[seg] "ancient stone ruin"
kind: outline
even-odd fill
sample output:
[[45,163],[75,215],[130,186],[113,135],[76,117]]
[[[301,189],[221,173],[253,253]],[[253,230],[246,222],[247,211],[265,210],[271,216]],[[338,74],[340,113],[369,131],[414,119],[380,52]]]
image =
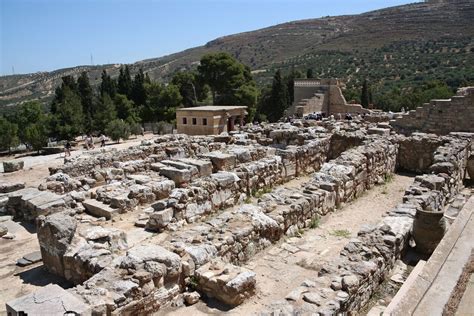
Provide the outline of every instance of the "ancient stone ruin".
[[[73,287],[66,289],[51,285],[5,304],[9,315],[30,314],[33,309],[84,315],[143,315],[194,304],[203,299],[212,298],[233,309],[259,294],[262,278],[246,265],[294,236],[310,233],[320,220],[339,212],[378,185],[383,185],[397,172],[411,173],[413,183],[405,188],[403,199],[381,219],[378,225],[362,227],[355,238],[349,239],[334,261],[309,271],[311,278],[269,303],[251,311],[256,314],[270,315],[319,313],[325,315],[359,311],[366,305],[401,257],[411,248],[423,254],[433,254],[452,222],[456,223],[469,197],[460,196],[467,174],[473,175],[473,133],[451,133],[441,136],[423,133],[399,134],[387,123],[373,123],[368,120],[338,121],[330,120],[316,121],[296,120],[292,122],[243,127],[232,134],[212,136],[163,135],[129,149],[96,151],[68,160],[62,167],[50,168],[50,174],[37,189],[10,182],[1,185],[0,205],[3,212],[20,221],[35,223],[43,263],[49,272],[72,283]],[[287,186],[292,181],[299,181],[297,186]]]

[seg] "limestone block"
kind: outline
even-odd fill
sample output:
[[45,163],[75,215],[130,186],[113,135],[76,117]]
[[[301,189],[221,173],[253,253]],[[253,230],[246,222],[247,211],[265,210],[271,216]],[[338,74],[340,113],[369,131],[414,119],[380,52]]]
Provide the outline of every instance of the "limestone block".
[[0,224],[0,237],[2,237],[8,233],[8,229],[4,224]]
[[186,169],[179,169],[172,167],[165,167],[160,169],[160,174],[172,180],[178,185],[190,182],[191,178],[191,171],[190,171]]
[[71,314],[85,316],[91,315],[91,308],[79,298],[55,284],[50,284],[32,293],[21,297],[6,303],[7,314],[12,316],[21,315],[39,315],[46,312],[49,315],[62,315]]
[[64,277],[64,271],[63,256],[66,252],[71,241],[76,231],[77,225],[77,221],[66,212],[60,212],[45,217],[41,215],[38,219],[37,224],[37,234],[44,265],[53,273]]
[[470,179],[474,179],[474,154],[471,154],[467,162],[467,171],[469,175]]
[[10,182],[0,181],[0,193],[8,193],[22,189],[26,188],[24,182],[17,182],[19,181],[14,182]]
[[226,264],[218,258],[208,263],[196,270],[196,276],[198,280],[198,289],[205,293],[208,297],[214,297],[226,304],[234,306],[241,304],[246,299],[255,294],[256,280],[256,274],[250,270],[230,264]]
[[212,172],[212,165],[211,161],[207,160],[196,159],[184,158],[183,158],[178,160],[179,161],[189,165],[194,166],[198,169],[199,173],[200,176],[203,177],[210,176]]
[[[149,244],[147,245],[139,245],[127,251],[127,255],[123,260],[120,267],[129,267],[137,269],[144,265],[145,270],[154,274],[156,277],[163,278],[165,283],[177,281],[181,272],[182,266],[180,256],[174,253],[173,253],[158,245]],[[158,266],[163,264],[164,270],[163,270]]]
[[82,204],[85,208],[87,213],[97,217],[105,217],[106,219],[110,219],[120,212],[119,211],[118,209],[114,209],[107,205],[99,201],[92,199],[88,199],[84,201],[83,200]]
[[148,182],[146,185],[151,188],[152,191],[155,195],[156,199],[163,199],[168,197],[173,189],[175,188],[175,184],[174,181],[166,179],[166,180]]
[[191,177],[195,177],[199,172],[197,168],[197,167],[194,166],[180,161],[166,160],[162,160],[161,163],[167,166],[173,167],[177,169],[188,170],[190,171],[191,175]]
[[173,210],[172,208],[168,208],[160,211],[156,211],[150,214],[150,217],[147,223],[147,227],[148,229],[157,230],[165,228],[170,222],[172,220],[173,216]]
[[221,171],[228,171],[234,169],[236,164],[236,156],[232,154],[228,154],[216,151],[215,152],[211,152],[207,154],[203,155],[203,157],[210,159],[212,163],[214,172]]
[[249,148],[241,147],[234,147],[229,150],[230,153],[234,154],[239,162],[242,163],[248,162],[252,160],[252,157]]
[[221,188],[226,188],[239,181],[240,179],[235,173],[227,172],[219,172],[211,175],[212,179],[216,180]]
[[3,163],[4,173],[9,173],[17,171],[22,170],[24,166],[24,161],[20,160],[13,160],[9,161],[4,161]]

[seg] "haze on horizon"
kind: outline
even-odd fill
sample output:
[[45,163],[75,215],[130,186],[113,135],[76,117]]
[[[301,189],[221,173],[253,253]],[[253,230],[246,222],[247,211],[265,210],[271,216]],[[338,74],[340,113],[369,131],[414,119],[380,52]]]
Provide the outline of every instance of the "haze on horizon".
[[0,0],[0,75],[7,75],[51,70],[82,65],[117,63],[131,63],[145,59],[158,57],[177,52],[203,44],[218,37],[257,29],[295,20],[361,13],[377,9],[417,2],[413,0],[375,0],[349,1],[335,0],[331,2],[314,0],[140,0]]

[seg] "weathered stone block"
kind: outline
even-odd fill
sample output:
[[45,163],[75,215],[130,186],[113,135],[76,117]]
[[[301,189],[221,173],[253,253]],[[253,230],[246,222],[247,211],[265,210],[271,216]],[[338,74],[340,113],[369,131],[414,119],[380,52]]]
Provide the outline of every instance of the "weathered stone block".
[[198,288],[208,296],[210,297],[214,297],[226,304],[234,306],[242,303],[247,298],[251,297],[255,293],[256,281],[256,274],[250,270],[230,264],[227,264],[217,259],[208,263],[196,270],[196,276],[198,280]]
[[77,221],[66,212],[60,212],[45,217],[41,216],[38,218],[37,227],[38,228],[37,235],[44,264],[52,273],[62,276],[64,276],[64,268],[63,257],[76,231],[77,225]]
[[150,214],[150,218],[149,219],[146,227],[149,229],[154,230],[159,230],[164,228],[169,224],[173,217],[173,210],[172,208],[168,208],[160,211],[156,211]]
[[22,170],[24,166],[24,161],[18,160],[13,160],[9,161],[4,161],[3,163],[4,173],[9,173],[17,171]]
[[0,193],[8,193],[22,189],[26,188],[25,187],[25,183],[23,182],[7,182],[1,181],[0,184]]
[[6,303],[7,314],[12,316],[21,315],[36,315],[44,313],[51,315],[62,315],[71,314],[84,316],[91,315],[91,308],[79,298],[55,284],[50,284],[35,292],[21,297]]
[[213,152],[203,155],[203,156],[211,160],[213,166],[213,170],[214,172],[221,171],[226,171],[234,169],[236,164],[236,156],[231,154],[228,154],[215,151],[217,152]]
[[172,180],[178,185],[190,182],[191,178],[191,171],[190,171],[186,169],[179,169],[172,167],[165,167],[160,169],[160,174]]
[[114,209],[107,205],[99,201],[92,199],[88,199],[82,202],[82,204],[88,213],[94,216],[99,217],[105,217],[106,219],[110,219],[114,216],[119,213],[119,209]]

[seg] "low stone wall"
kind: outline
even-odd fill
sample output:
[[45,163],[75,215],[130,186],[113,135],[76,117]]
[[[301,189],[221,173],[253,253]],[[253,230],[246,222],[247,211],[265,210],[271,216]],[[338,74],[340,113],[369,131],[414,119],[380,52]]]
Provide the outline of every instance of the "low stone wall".
[[457,95],[448,100],[431,100],[431,102],[423,105],[415,110],[409,112],[390,122],[391,124],[398,132],[408,134],[415,132],[420,132],[435,133],[439,135],[445,135],[451,132],[474,132],[474,126],[472,123],[474,120],[474,87],[467,87],[459,90]]
[[399,142],[400,146],[397,159],[397,169],[401,171],[414,172],[412,173],[422,174],[428,172],[428,168],[433,164],[434,153],[437,148],[447,141],[445,139],[432,134],[415,133],[409,137],[400,136]]
[[[180,255],[184,266],[188,272],[184,277],[192,276],[195,270],[203,266],[213,258],[218,257],[225,261],[237,264],[244,262],[252,257],[262,249],[279,240],[284,236],[293,232],[292,227],[309,227],[311,220],[334,209],[336,192],[327,191],[323,189],[312,191],[308,190],[320,186],[326,188],[327,183],[320,183],[316,177],[305,186],[303,194],[298,190],[288,190],[286,194],[270,193],[263,196],[260,203],[263,208],[256,207],[251,205],[245,205],[234,211],[227,211],[214,217],[209,221],[209,225],[204,224],[184,231],[179,231],[174,234],[171,242],[162,245]],[[381,140],[349,151],[346,157],[337,161],[347,166],[354,166],[353,179],[359,178],[364,184],[364,189],[370,188],[373,184],[373,179],[382,179],[385,174],[393,172],[395,165],[396,150],[397,146],[388,141]],[[354,193],[340,198],[346,202],[358,195]],[[357,155],[365,156],[359,160],[348,160],[348,158]],[[333,179],[342,179],[343,175],[333,175]],[[355,168],[354,164],[362,163],[361,168]],[[278,197],[284,199],[278,206]],[[333,195],[333,198],[320,198]],[[277,199],[272,199],[273,195]],[[281,206],[286,203],[286,207]]]
[[385,278],[397,259],[401,256],[408,245],[415,217],[422,211],[438,212],[442,211],[448,198],[462,187],[461,176],[465,171],[466,161],[470,148],[470,137],[450,138],[445,145],[438,148],[435,155],[434,162],[430,167],[432,174],[427,174],[416,177],[413,185],[408,188],[402,203],[388,213],[381,223],[375,227],[367,227],[360,231],[357,238],[350,241],[341,252],[339,259],[330,266],[319,272],[316,281],[319,286],[310,288],[302,286],[292,292],[298,296],[295,300],[276,302],[267,313],[286,313],[307,314],[311,313],[332,314],[357,311],[366,304],[378,286]]

